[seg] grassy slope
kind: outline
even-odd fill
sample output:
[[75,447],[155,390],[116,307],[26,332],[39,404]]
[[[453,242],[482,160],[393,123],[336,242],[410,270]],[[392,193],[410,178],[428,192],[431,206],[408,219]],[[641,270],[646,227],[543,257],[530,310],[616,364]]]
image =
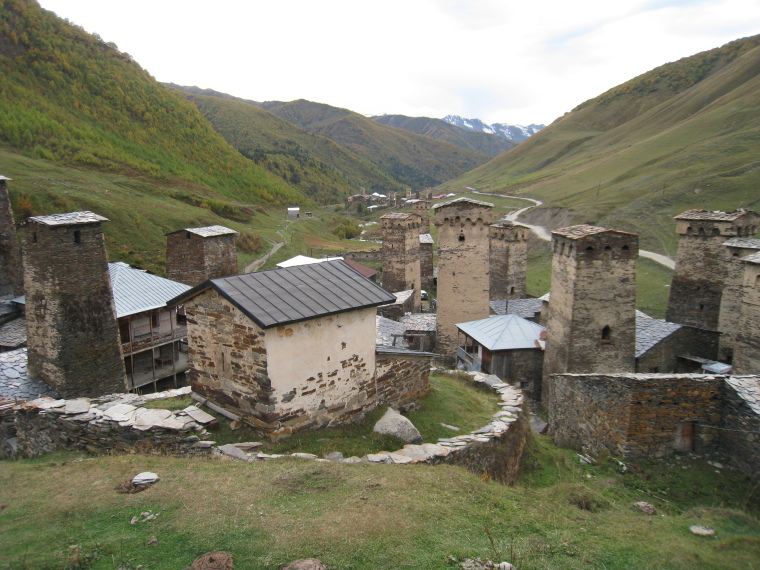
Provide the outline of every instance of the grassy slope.
[[490,133],[465,130],[443,120],[424,117],[409,117],[401,115],[384,115],[372,117],[375,122],[445,141],[467,149],[486,154],[490,156],[495,156],[515,146],[515,142]]
[[487,155],[458,147],[452,144],[414,133],[379,124],[371,119],[350,111],[303,100],[298,100],[287,103],[265,103],[262,107],[305,130],[325,137],[376,164],[396,180],[415,189],[433,186],[478,166],[488,159]]
[[[0,513],[0,555],[4,568],[31,569],[144,567],[156,570],[183,568],[204,552],[219,550],[234,554],[236,568],[273,568],[298,558],[317,557],[333,569],[454,568],[453,561],[473,557],[512,561],[519,568],[663,568],[752,568],[760,555],[760,524],[755,516],[758,506],[747,477],[726,470],[718,476],[703,460],[680,459],[656,464],[629,464],[625,476],[611,458],[594,467],[581,465],[573,452],[554,448],[544,436],[536,436],[524,458],[524,475],[515,489],[484,481],[458,467],[320,464],[301,460],[281,460],[251,463],[144,456],[113,456],[77,460],[76,454],[50,454],[39,459],[3,462],[0,472],[0,502],[7,506]],[[144,470],[157,472],[161,481],[140,494],[129,495],[116,493],[114,486]],[[703,524],[716,530],[715,538],[696,537],[688,531],[691,524]],[[655,516],[647,516],[632,506],[635,501],[649,501],[657,507]],[[130,524],[131,518],[148,511],[161,514],[153,521]],[[89,565],[84,559],[97,553],[98,560]],[[147,545],[152,536],[158,538],[155,546]]]
[[183,96],[194,104],[215,129],[236,149],[262,166],[282,177],[311,197],[321,202],[341,202],[346,196],[358,192],[360,185],[372,190],[403,190],[402,186],[370,161],[356,155],[326,138],[308,133],[271,113],[249,103],[233,99],[182,92]]
[[642,247],[673,255],[677,247],[672,216],[693,207],[730,210],[740,207],[757,207],[760,196],[756,191],[757,143],[760,138],[760,52],[760,36],[754,36],[659,68],[584,104],[513,149],[477,169],[444,185],[447,189],[471,186],[539,198],[549,205],[571,208],[576,222],[588,221],[642,234]]

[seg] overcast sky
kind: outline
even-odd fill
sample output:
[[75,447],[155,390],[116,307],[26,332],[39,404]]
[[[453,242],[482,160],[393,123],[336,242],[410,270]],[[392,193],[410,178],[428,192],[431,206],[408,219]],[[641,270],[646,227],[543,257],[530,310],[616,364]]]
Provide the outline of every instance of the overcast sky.
[[514,124],[549,123],[582,102],[659,65],[760,32],[760,0],[215,0],[129,0],[39,0],[42,6],[119,46],[159,81],[209,88],[256,101],[306,99],[349,109],[364,114],[397,114],[441,118],[448,114]]

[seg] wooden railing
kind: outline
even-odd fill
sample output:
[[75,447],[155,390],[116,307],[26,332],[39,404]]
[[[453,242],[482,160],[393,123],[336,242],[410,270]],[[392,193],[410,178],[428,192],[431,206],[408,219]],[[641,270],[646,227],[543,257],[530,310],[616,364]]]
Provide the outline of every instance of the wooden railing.
[[122,343],[123,354],[127,355],[144,351],[152,347],[158,346],[187,337],[187,327],[179,327],[165,333],[157,334],[153,334],[144,338],[134,340],[130,342]]

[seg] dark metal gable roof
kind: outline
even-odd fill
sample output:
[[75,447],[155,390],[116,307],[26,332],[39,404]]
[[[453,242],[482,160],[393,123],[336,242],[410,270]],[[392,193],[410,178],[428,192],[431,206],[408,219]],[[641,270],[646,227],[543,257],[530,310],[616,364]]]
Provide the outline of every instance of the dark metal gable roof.
[[328,262],[296,266],[210,280],[171,300],[169,304],[182,303],[212,287],[262,328],[280,326],[353,310],[377,306],[395,301],[395,296],[363,276],[340,260]]

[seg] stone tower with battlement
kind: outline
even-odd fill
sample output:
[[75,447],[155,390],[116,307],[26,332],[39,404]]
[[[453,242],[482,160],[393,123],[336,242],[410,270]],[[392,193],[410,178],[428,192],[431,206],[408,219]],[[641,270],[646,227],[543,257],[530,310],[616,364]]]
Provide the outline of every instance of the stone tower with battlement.
[[438,245],[439,251],[437,297],[437,329],[436,346],[439,353],[451,359],[456,355],[458,339],[456,324],[487,318],[490,312],[489,301],[489,227],[492,222],[493,204],[465,198],[460,198],[433,206],[435,224],[438,229]]
[[527,244],[529,232],[528,228],[508,222],[503,222],[490,226],[490,251],[489,255],[490,263],[490,300],[508,300],[525,298],[526,294]]
[[723,243],[726,253],[726,278],[721,297],[718,329],[721,333],[719,343],[719,353],[718,358],[721,362],[732,363],[735,346],[735,339],[740,327],[743,309],[743,303],[745,292],[745,265],[744,258],[753,254],[760,252],[760,239],[744,237],[745,238],[733,238]]
[[635,371],[635,272],[638,253],[638,235],[590,225],[578,225],[552,231],[552,260],[551,293],[549,304],[541,399],[547,404],[552,399],[551,375],[567,373],[623,373]]
[[418,200],[413,203],[414,213],[420,216],[420,231],[419,235],[420,243],[420,261],[421,285],[423,289],[429,290],[434,287],[434,262],[433,258],[434,250],[434,241],[430,231],[430,202],[426,200]]
[[740,375],[751,374],[755,375],[760,374],[760,252],[756,252],[740,259],[743,266],[743,295],[741,313],[736,334],[734,338],[734,350],[733,373]]
[[421,304],[420,294],[421,288],[420,257],[420,229],[421,221],[419,215],[412,213],[389,213],[380,217],[382,233],[382,284],[385,289],[395,293],[407,290],[414,290],[413,306],[415,311],[419,311]]
[[24,275],[28,337],[28,369],[30,376],[41,378],[65,398],[92,397],[126,391],[126,378],[101,223],[108,219],[90,212],[72,213],[30,217],[26,222],[23,233]]
[[166,266],[167,278],[193,287],[209,279],[232,276],[238,274],[237,256],[235,242],[238,231],[218,225],[199,228],[188,228],[167,234]]
[[6,182],[11,180],[4,176],[0,175],[0,296],[15,295],[21,292],[23,281],[23,275],[20,252],[9,195]]
[[729,213],[717,211],[689,210],[675,217],[679,243],[674,274],[671,285],[666,317],[668,321],[711,330],[719,330],[722,293],[726,282],[729,252],[723,245],[728,239],[750,237],[755,235],[760,218],[756,213],[744,210]]

